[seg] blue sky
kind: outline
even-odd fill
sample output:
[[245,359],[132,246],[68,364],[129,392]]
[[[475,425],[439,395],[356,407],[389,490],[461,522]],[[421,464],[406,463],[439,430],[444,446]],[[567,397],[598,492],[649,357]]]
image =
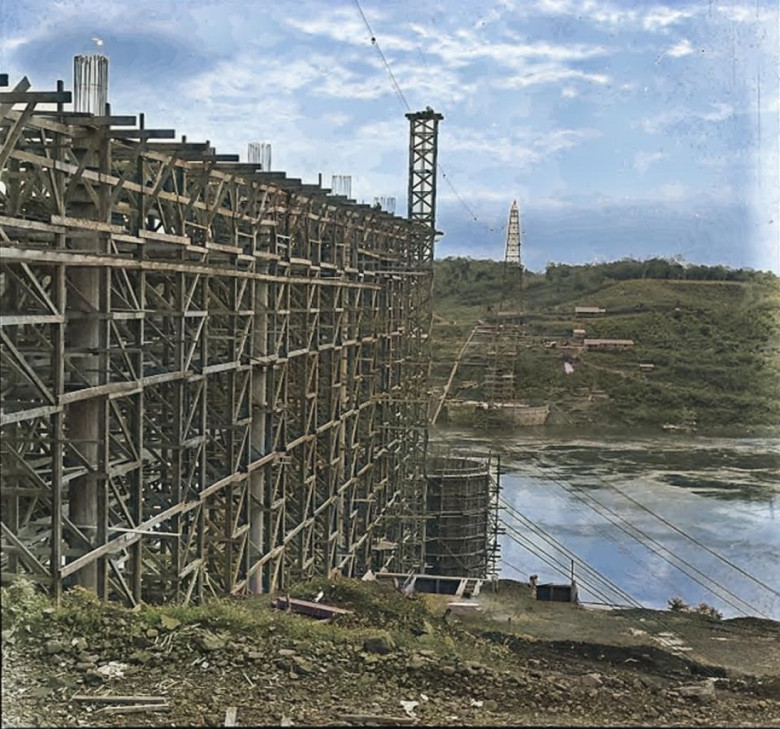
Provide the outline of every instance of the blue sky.
[[[436,254],[502,259],[509,206],[517,198],[523,215],[523,262],[539,271],[550,261],[580,263],[627,257],[680,256],[687,261],[780,270],[779,41],[780,11],[771,0],[696,0],[659,3],[622,0],[485,0],[459,1],[361,0],[360,6],[409,106],[415,111],[429,105],[445,115],[440,128],[438,228],[444,232]],[[353,197],[370,202],[378,196],[396,196],[401,215],[405,210],[408,130],[405,111],[355,2],[188,0],[0,0],[0,69],[10,74],[11,85],[26,74],[36,89],[53,88],[60,77],[72,86],[72,56],[97,50],[110,56],[110,99],[114,113],[146,113],[147,127],[172,127],[192,141],[210,140],[219,152],[245,155],[248,141],[271,142],[274,168],[310,183],[333,174],[352,174]]]

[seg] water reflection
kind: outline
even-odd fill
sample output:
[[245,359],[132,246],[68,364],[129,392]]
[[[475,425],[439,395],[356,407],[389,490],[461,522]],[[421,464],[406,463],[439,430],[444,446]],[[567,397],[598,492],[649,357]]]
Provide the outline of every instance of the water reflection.
[[[508,524],[532,544],[554,554],[560,573],[556,574],[549,562],[521,547],[509,532],[502,537],[502,576],[526,579],[531,574],[538,574],[541,582],[567,580],[570,559],[512,516],[510,510],[515,509],[644,605],[664,609],[670,597],[679,596],[692,605],[704,602],[717,608],[727,617],[754,613],[780,620],[780,597],[771,590],[780,591],[780,530],[774,506],[780,490],[780,442],[775,439],[727,439],[690,436],[634,438],[551,438],[513,434],[488,440],[450,432],[446,441],[455,449],[498,449],[503,455],[503,495],[510,507],[504,515]],[[599,602],[622,602],[605,588],[591,579],[591,589],[585,587],[587,573],[581,569],[580,594],[584,599]],[[762,586],[726,562],[743,570],[771,589]]]

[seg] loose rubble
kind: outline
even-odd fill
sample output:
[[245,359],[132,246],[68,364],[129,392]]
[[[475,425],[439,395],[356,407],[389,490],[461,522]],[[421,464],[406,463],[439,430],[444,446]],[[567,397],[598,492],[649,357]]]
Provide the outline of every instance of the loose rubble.
[[594,653],[575,644],[533,640],[442,621],[420,596],[405,598],[362,583],[344,581],[330,589],[319,582],[299,588],[314,595],[325,588],[325,600],[351,608],[354,614],[330,623],[270,609],[267,599],[224,600],[204,607],[145,607],[135,611],[100,605],[79,594],[75,600],[66,596],[62,609],[11,618],[5,604],[15,596],[3,591],[3,726],[224,726],[227,719],[236,726],[279,725],[522,725],[683,726],[719,725],[780,726],[780,674],[758,678],[703,666],[648,645],[645,659],[633,651]]

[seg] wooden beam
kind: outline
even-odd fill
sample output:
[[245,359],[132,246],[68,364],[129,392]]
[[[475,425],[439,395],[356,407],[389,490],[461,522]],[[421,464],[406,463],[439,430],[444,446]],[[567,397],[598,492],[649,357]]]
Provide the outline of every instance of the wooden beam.
[[150,139],[173,139],[177,136],[174,129],[129,129],[125,130],[119,129],[110,129],[106,134],[111,138]]
[[15,103],[69,103],[72,99],[72,95],[70,91],[56,92],[7,91],[5,92],[0,92],[0,104]]

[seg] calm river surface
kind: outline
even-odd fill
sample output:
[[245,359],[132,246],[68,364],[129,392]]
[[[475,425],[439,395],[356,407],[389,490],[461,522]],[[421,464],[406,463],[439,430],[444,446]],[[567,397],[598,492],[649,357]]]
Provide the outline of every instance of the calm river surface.
[[[657,436],[589,437],[539,431],[484,437],[459,431],[437,432],[436,443],[445,443],[454,452],[480,454],[500,451],[502,460],[501,492],[507,506],[501,513],[508,532],[501,537],[501,577],[524,580],[536,573],[540,582],[567,582],[571,552],[586,562],[575,567],[582,601],[627,604],[631,601],[592,576],[588,564],[640,604],[663,609],[674,595],[693,605],[704,602],[717,608],[726,617],[750,614],[780,619],[780,583],[780,440],[765,438],[718,438],[676,433]],[[523,517],[563,546],[564,551],[544,539]]]

